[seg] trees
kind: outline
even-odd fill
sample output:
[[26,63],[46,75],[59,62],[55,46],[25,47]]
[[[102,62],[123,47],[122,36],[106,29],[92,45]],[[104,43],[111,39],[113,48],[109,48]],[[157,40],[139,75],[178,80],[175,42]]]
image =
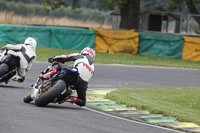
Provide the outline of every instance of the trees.
[[[137,30],[139,26],[140,8],[140,4],[142,0],[102,0],[98,0],[99,2],[104,4],[106,6],[107,4],[107,7],[114,8],[111,6],[118,6],[120,10],[121,19],[120,28],[128,29],[132,28]],[[162,7],[153,7],[158,10],[158,8],[162,10],[171,12],[178,9],[178,10],[182,10],[185,4],[190,14],[198,14],[200,13],[197,7],[200,3],[200,0],[169,0],[168,3],[168,7],[164,7],[167,5],[163,5]],[[194,18],[199,25],[200,25],[200,17],[198,17],[194,16]],[[161,1],[159,0],[146,0],[147,1],[151,1],[153,3]],[[154,8],[150,8],[150,10],[152,9]],[[145,0],[143,0],[144,2]],[[147,8],[149,8],[148,6]]]
[[133,28],[134,29],[138,30],[139,26],[140,10],[140,0],[127,0],[127,2],[125,4],[120,7],[121,19],[120,28],[129,29]]
[[[140,5],[141,1],[151,1],[149,0],[95,0],[100,4],[101,4],[106,8],[113,9],[117,7],[120,11],[121,18],[120,27],[120,28],[125,29],[133,29],[137,30],[139,29],[140,11]],[[199,14],[198,9],[197,11],[196,4],[200,4],[200,0],[169,0],[168,5],[168,7],[165,7],[166,5],[161,8],[165,10],[166,11],[172,11],[176,9],[182,10],[184,4],[186,4],[188,9],[190,13],[195,14]],[[68,6],[67,5],[65,2],[65,0],[54,0],[54,2],[53,2],[50,0],[43,0],[43,4],[49,5],[51,8],[51,10],[53,10],[60,7],[62,5]],[[72,2],[72,6],[74,9],[79,1],[80,0],[73,0]],[[196,17],[193,18],[200,24],[200,18]],[[161,0],[150,0],[153,2],[158,2]]]
[[140,9],[140,0],[98,0],[99,3],[104,5],[106,7],[112,9],[115,7],[118,7],[119,8],[121,17],[120,28],[125,29],[134,29],[138,30],[139,26]]
[[[120,28],[125,29],[138,29],[139,25],[139,21],[140,7],[140,0],[96,0],[96,2],[104,6],[104,8],[112,9],[116,7],[120,9],[121,19]],[[55,1],[47,0],[43,0],[43,5],[50,7],[50,10],[53,10],[58,8],[62,5],[67,6],[67,3],[66,5],[65,0],[53,0]],[[79,0],[73,0],[72,3],[72,8],[76,8],[77,4],[78,4]]]
[[[176,9],[182,10],[183,6],[183,4],[187,4],[186,5],[191,15],[192,14],[198,14],[200,13],[197,7],[197,5],[198,5],[200,4],[200,0],[179,0],[173,1],[175,0],[170,0],[169,3],[169,7],[170,11],[172,11]],[[200,25],[200,17],[194,16],[194,18],[199,25]]]

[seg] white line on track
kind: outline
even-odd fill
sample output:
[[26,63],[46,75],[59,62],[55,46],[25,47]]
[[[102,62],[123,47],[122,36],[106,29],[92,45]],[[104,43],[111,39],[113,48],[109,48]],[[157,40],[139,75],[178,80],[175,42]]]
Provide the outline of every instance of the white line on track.
[[158,128],[166,130],[171,131],[178,133],[186,133],[181,131],[180,131],[167,128],[159,126],[149,124],[140,122],[138,121],[131,120],[124,118],[116,116],[109,114],[99,111],[86,107],[81,107],[83,108],[90,111],[101,114],[107,116],[122,120],[130,122],[139,124],[147,126],[152,127]]
[[96,64],[94,65],[103,66],[112,66],[121,67],[119,66],[124,67],[128,67],[143,68],[156,68],[167,69],[171,69],[186,70],[199,70],[200,71],[199,69],[188,68],[184,68],[172,67],[156,66],[150,66],[136,65],[131,65],[117,64]]
[[98,85],[94,84],[96,85],[91,84],[90,87],[106,87],[109,88],[114,86],[112,85]]
[[[199,70],[200,72],[200,69],[186,68],[171,67],[157,66],[150,66],[136,65],[131,65],[117,64],[96,64],[94,65],[103,66],[115,66],[113,67],[117,66],[116,67],[122,66],[120,67],[134,67],[138,68],[136,67],[143,68],[154,68],[169,69],[177,69],[182,70],[180,69],[185,70]],[[50,64],[50,63],[43,61],[44,62],[40,61],[36,61],[36,63],[41,63],[45,64],[43,63],[49,64]]]

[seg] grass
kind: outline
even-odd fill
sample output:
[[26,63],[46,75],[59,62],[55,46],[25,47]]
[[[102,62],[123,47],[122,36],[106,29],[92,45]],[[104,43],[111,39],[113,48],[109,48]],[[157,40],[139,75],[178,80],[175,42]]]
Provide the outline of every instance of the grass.
[[149,113],[156,113],[163,114],[166,116],[171,116],[177,118],[177,120],[182,121],[192,122],[197,124],[200,125],[200,92],[200,88],[195,88],[189,87],[191,88],[186,87],[188,88],[156,88],[136,89],[118,89],[106,95],[105,97],[111,99],[115,101],[117,101],[117,103],[124,104],[130,107],[135,107],[140,110],[147,110],[151,112]]
[[72,50],[58,49],[49,48],[37,47],[36,51],[37,55],[37,57],[36,61],[47,61],[49,57],[58,55],[67,54],[79,52],[81,51],[76,50]]
[[[189,61],[185,61],[180,59],[169,59],[158,57],[142,56],[136,55],[132,55],[114,54],[100,53],[96,53],[95,63],[108,64],[117,64],[136,65],[157,66],[174,67],[185,68],[200,69],[200,62]],[[75,52],[81,52],[78,50],[73,50],[55,49],[38,47],[37,50],[37,61],[47,61],[49,57],[62,54],[67,54]]]

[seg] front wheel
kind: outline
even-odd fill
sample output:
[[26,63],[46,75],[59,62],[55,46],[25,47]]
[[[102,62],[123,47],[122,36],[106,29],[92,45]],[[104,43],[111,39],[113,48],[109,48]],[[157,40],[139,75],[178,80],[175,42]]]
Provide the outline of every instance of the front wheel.
[[63,80],[59,80],[51,89],[44,94],[39,97],[35,99],[35,104],[40,107],[43,107],[47,105],[51,102],[53,102],[53,100],[57,97],[64,91],[66,87],[66,84]]
[[24,98],[24,100],[23,98],[24,103],[29,103],[34,100],[31,98],[31,93],[29,92]]

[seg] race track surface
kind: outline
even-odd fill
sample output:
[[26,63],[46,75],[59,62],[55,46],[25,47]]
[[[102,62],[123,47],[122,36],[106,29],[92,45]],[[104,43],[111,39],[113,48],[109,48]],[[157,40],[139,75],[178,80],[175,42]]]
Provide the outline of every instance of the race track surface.
[[[35,63],[30,71],[26,75],[26,81],[20,84],[12,81],[8,84],[0,83],[0,133],[47,133],[108,133],[169,133],[180,132],[164,128],[136,122],[128,120],[121,119],[93,111],[86,108],[81,108],[75,105],[69,103],[65,103],[60,105],[56,104],[51,104],[43,108],[35,106],[33,103],[29,104],[23,103],[23,98],[27,92],[31,89],[30,85],[34,83],[40,73],[49,63]],[[96,89],[122,88],[126,87],[131,88],[158,87],[172,87],[195,86],[200,86],[200,70],[157,68],[150,67],[132,66],[123,66],[101,65],[95,65],[96,69],[95,74],[89,85],[90,90]]]

